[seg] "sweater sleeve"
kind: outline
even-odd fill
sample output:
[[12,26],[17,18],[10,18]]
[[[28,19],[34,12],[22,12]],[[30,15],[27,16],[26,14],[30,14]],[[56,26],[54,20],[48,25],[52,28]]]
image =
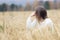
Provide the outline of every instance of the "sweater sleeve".
[[51,23],[50,21],[49,26],[51,33],[54,33],[55,31],[54,25],[52,21]]
[[26,22],[26,28],[29,29],[33,28],[34,27],[36,23],[36,19],[35,18],[32,22],[31,17],[31,15],[33,15],[32,13],[28,18]]

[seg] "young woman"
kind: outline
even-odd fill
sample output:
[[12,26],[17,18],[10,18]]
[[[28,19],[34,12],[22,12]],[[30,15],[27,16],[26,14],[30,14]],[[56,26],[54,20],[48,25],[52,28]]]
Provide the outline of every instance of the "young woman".
[[[31,14],[30,16],[28,17],[26,25],[27,29],[35,28],[36,25],[38,26],[36,28],[43,27],[44,28],[45,26],[50,26],[50,28],[52,28],[51,30],[53,31],[53,27],[54,27],[53,24],[52,20],[50,18],[48,18],[46,9],[44,7],[40,7],[40,6],[36,8],[36,11]],[[35,16],[35,19],[34,20],[31,19]],[[43,26],[44,26],[44,27]]]
[[[28,30],[36,28],[34,29],[40,30],[39,31],[41,35],[39,36],[44,37],[45,35],[46,40],[49,40],[47,39],[52,40],[51,38],[53,38],[52,34],[54,34],[55,30],[54,29],[54,25],[51,19],[49,18],[48,18],[46,9],[44,7],[38,6],[40,7],[37,7],[35,12],[30,15],[27,20],[26,27]],[[35,17],[35,19],[33,21],[32,18]],[[49,33],[49,37],[47,36]],[[36,30],[33,31],[35,32]],[[38,40],[38,38],[36,39]],[[34,34],[33,33],[33,35],[34,35]],[[44,39],[44,38],[43,37],[43,39]]]

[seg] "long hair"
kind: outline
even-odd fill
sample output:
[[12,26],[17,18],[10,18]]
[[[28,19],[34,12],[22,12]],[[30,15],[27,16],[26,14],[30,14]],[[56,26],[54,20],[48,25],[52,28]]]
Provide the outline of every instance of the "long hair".
[[35,14],[37,19],[38,19],[39,22],[41,18],[44,19],[48,18],[47,17],[47,12],[45,8],[41,6],[38,6],[36,9],[36,10]]

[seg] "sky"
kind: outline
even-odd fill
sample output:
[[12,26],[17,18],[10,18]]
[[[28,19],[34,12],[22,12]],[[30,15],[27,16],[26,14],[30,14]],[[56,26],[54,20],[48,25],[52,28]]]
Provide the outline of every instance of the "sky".
[[[0,4],[4,3],[11,4],[13,3],[19,5],[21,4],[24,5],[28,2],[27,1],[31,3],[33,3],[34,0],[0,0]],[[48,0],[43,0],[46,1]],[[52,1],[54,0],[49,0]],[[58,0],[58,1],[59,1],[60,0]]]
[[18,4],[23,4],[23,5],[27,3],[27,1],[30,1],[28,2],[33,3],[34,0],[4,0],[0,0],[0,4],[4,3],[11,4],[13,3],[16,4],[20,5]]

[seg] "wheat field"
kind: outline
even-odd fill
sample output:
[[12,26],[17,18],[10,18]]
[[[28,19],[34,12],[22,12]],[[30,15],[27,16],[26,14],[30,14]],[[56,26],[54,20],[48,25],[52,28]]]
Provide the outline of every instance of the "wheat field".
[[[37,39],[33,39],[30,34],[26,34],[29,32],[27,31],[26,33],[26,20],[28,17],[33,11],[28,11],[22,12],[24,11],[18,12],[20,11],[14,12],[16,11],[12,12],[0,12],[0,40],[40,40],[40,38],[39,37],[41,36],[37,37]],[[60,10],[48,10],[48,17],[51,18],[55,25],[56,31],[58,35],[58,39],[56,35],[56,38],[59,40],[60,40]],[[35,32],[35,35],[39,35],[39,33],[37,32]],[[54,40],[56,39],[51,39]],[[27,36],[26,37],[26,35],[27,35]]]

